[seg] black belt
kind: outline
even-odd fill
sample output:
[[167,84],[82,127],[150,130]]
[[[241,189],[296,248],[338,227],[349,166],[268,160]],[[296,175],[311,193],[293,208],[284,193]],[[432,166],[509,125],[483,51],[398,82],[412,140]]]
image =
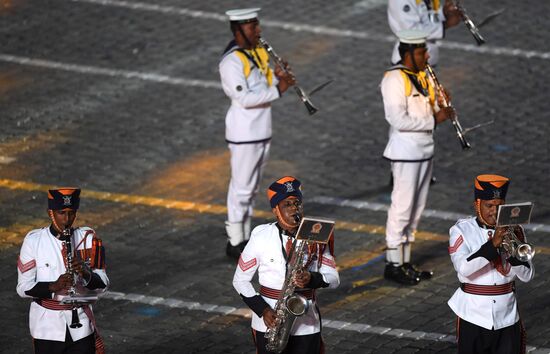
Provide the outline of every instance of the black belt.
[[433,132],[433,130],[398,130],[399,132],[414,133],[421,133],[432,134]]

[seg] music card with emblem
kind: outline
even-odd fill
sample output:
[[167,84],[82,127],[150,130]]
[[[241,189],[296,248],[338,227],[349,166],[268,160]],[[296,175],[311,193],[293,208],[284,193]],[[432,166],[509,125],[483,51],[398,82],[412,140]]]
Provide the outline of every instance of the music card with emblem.
[[301,220],[300,225],[296,234],[296,238],[302,240],[308,240],[308,242],[324,243],[328,242],[329,238],[333,231],[335,226],[335,221],[317,218],[305,217]]
[[533,206],[533,202],[523,202],[525,203],[508,204],[500,205],[498,210],[497,221],[497,227],[516,225],[525,224],[529,224]]

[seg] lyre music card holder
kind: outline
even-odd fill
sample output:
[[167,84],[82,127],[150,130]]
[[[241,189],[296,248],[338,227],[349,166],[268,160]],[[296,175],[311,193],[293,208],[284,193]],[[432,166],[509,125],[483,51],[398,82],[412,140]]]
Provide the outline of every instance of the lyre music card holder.
[[530,223],[530,219],[533,207],[533,202],[524,202],[522,203],[510,204],[506,204],[500,205],[498,209],[497,220],[496,226],[499,227],[526,224]]
[[335,221],[317,218],[308,217],[304,217],[301,221],[300,225],[296,234],[296,238],[300,240],[305,240],[309,242],[321,243],[326,244],[335,227]]

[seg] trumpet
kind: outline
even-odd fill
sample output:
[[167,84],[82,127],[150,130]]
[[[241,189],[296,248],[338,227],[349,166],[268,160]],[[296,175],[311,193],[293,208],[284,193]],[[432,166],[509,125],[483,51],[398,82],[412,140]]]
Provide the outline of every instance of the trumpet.
[[428,74],[434,83],[435,89],[441,100],[443,107],[449,107],[453,109],[454,113],[452,117],[451,116],[451,121],[456,132],[457,136],[463,150],[471,148],[470,144],[467,140],[465,136],[465,132],[460,123],[456,111],[449,100],[446,97],[445,93],[444,88],[439,81],[432,67],[428,64],[426,64],[426,69]]
[[530,261],[535,255],[535,248],[531,244],[522,242],[517,236],[513,227],[508,226],[501,245],[501,248],[510,255],[518,259],[519,261],[524,262]]
[[[286,68],[284,63],[280,56],[278,56],[271,45],[263,38],[259,38],[259,42],[262,47],[267,51],[268,55],[272,58],[276,65],[278,65],[284,72],[288,74],[290,72]],[[318,110],[314,105],[304,90],[298,85],[294,85],[294,89],[296,93],[307,109],[309,114],[311,115],[315,114]]]
[[460,0],[454,0],[453,2],[455,6],[459,12],[462,20],[465,25],[472,35],[476,41],[478,45],[482,45],[486,42],[485,40],[480,33],[478,28],[471,19],[468,15],[464,7],[461,5]]

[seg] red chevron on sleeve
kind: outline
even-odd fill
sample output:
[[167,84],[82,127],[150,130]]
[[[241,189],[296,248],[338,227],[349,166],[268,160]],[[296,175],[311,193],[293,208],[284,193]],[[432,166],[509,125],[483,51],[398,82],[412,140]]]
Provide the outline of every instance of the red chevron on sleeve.
[[253,267],[257,264],[257,262],[256,258],[254,258],[246,262],[243,260],[242,255],[241,256],[239,259],[239,260],[238,264],[242,271],[244,272]]
[[334,260],[330,259],[331,258],[322,257],[321,261],[322,263],[323,264],[333,268],[336,268],[336,264],[335,264]]
[[463,243],[463,237],[461,234],[460,236],[455,242],[453,246],[449,247],[448,248],[449,254],[451,254],[455,253],[458,249]]
[[20,257],[18,257],[17,266],[21,273],[24,273],[30,270],[36,266],[36,262],[34,259],[24,264],[21,261]]

